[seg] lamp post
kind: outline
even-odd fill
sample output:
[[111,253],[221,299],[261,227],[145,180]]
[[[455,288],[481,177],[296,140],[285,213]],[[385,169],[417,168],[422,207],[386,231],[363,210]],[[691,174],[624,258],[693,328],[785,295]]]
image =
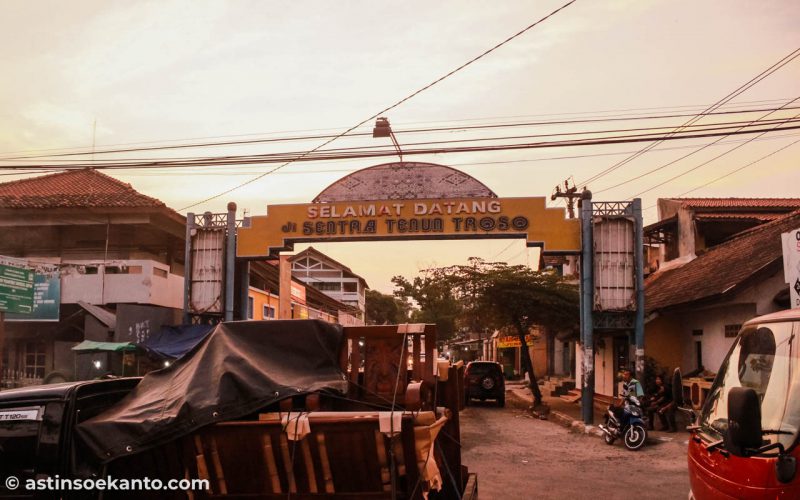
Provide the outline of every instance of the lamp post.
[[377,117],[373,132],[373,138],[389,137],[397,150],[401,162],[403,161],[402,156],[402,152],[396,137],[391,128],[388,118],[382,117]]

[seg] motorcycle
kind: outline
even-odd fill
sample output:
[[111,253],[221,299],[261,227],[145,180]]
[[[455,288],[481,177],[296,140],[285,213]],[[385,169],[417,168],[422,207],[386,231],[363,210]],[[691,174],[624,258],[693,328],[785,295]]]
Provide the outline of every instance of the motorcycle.
[[605,423],[598,426],[604,432],[604,439],[607,444],[613,445],[616,440],[622,438],[626,448],[633,451],[640,449],[645,443],[647,439],[647,432],[646,417],[643,416],[643,411],[639,402],[636,397],[629,396],[626,400],[625,407],[619,419],[612,406],[608,410],[605,419]]

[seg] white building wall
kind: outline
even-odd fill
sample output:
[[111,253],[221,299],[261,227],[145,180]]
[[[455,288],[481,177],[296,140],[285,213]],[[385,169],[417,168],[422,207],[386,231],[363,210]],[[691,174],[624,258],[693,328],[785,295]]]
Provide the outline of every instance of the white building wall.
[[[775,296],[785,285],[781,271],[769,278],[743,290],[728,301],[714,306],[681,313],[682,331],[679,335],[683,345],[681,369],[685,372],[696,369],[695,342],[701,341],[703,364],[706,370],[717,372],[735,338],[725,336],[725,325],[742,324],[754,317],[776,311],[780,308],[772,301]],[[692,336],[692,330],[703,330],[703,336]]]
[[[183,298],[184,278],[170,273],[169,266],[150,260],[122,260],[104,263],[95,261],[72,261],[64,264],[65,268],[61,281],[61,303],[67,304],[81,301],[98,305],[104,304],[125,303],[147,304],[179,309],[183,308]],[[137,268],[137,272],[128,274],[106,274],[106,267],[114,267]],[[83,270],[87,267],[97,267],[97,274],[86,274]]]
[[[595,393],[609,396],[613,395],[614,385],[616,382],[616,373],[614,373],[613,346],[612,348],[613,341],[611,337],[606,337],[605,347],[598,347],[594,352],[595,388]],[[579,390],[582,384],[583,364],[583,352],[580,344],[575,342],[575,353],[576,365],[575,378],[576,386]]]

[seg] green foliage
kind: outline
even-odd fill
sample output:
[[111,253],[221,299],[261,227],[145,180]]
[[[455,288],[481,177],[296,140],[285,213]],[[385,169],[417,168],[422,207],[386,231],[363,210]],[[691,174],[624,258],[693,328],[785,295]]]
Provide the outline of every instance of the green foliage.
[[406,301],[374,290],[367,290],[365,299],[366,317],[366,323],[371,325],[394,324],[403,323],[409,321],[410,304]]
[[419,304],[420,310],[416,317],[423,321],[435,322],[439,328],[441,338],[448,338],[457,327],[466,327],[474,331],[489,329],[513,328],[518,334],[525,335],[533,326],[540,326],[548,330],[557,331],[578,328],[579,316],[579,299],[577,287],[564,281],[562,277],[548,271],[535,271],[525,266],[509,266],[504,263],[490,263],[478,258],[471,258],[469,264],[430,269],[410,281],[398,275],[392,280],[397,287],[395,294],[400,297],[412,298]]
[[395,276],[392,280],[396,287],[395,296],[404,299],[413,299],[418,305],[420,309],[412,311],[411,320],[415,322],[436,324],[439,340],[446,340],[452,337],[456,329],[456,320],[463,310],[461,305],[446,282],[439,277],[437,273],[427,273],[422,276],[415,277],[410,281],[401,276]]

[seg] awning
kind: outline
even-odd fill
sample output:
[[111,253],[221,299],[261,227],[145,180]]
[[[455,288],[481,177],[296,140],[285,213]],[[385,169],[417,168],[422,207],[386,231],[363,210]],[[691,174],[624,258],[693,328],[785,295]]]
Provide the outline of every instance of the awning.
[[99,342],[86,340],[72,348],[73,351],[82,352],[117,352],[132,351],[136,350],[136,345],[129,343]]
[[180,325],[176,326],[163,326],[160,330],[138,345],[151,353],[163,358],[179,358],[188,352],[199,343],[213,330],[214,326],[210,325]]

